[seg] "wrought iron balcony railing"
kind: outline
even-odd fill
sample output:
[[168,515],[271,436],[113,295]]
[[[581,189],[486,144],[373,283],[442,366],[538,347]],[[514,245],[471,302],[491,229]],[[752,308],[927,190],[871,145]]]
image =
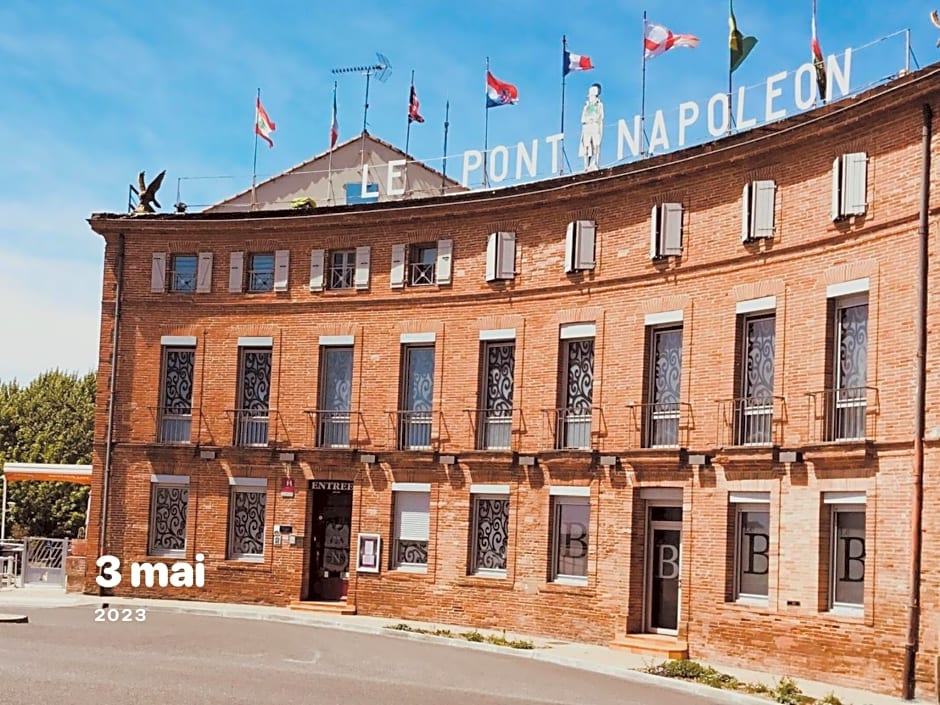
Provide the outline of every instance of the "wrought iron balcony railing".
[[331,265],[329,269],[329,289],[349,289],[353,288],[354,284],[355,269],[354,265],[344,264],[340,265]]
[[660,402],[656,403],[632,404],[628,407],[634,412],[634,430],[637,435],[638,448],[677,448],[688,445],[688,433],[691,423],[691,404],[684,402]]
[[353,423],[359,421],[360,412],[336,410],[312,409],[305,409],[304,412],[309,415],[314,426],[313,446],[321,448],[350,448],[353,443],[358,441],[358,424],[354,430]]
[[265,269],[263,270],[251,270],[249,273],[249,292],[261,292],[273,290],[274,278],[273,270]]
[[753,396],[722,400],[718,400],[719,407],[718,424],[718,444],[722,446],[771,446],[778,442],[778,428],[782,422],[785,399],[779,396]]
[[235,409],[226,411],[234,416],[234,445],[241,447],[266,447],[269,442],[270,421],[276,417],[277,412],[272,409],[255,409]]
[[434,412],[430,410],[398,410],[388,412],[396,430],[396,447],[400,450],[428,450],[432,448],[432,431]]
[[171,290],[175,292],[195,292],[196,288],[196,273],[193,271],[172,271]]
[[836,442],[874,440],[875,435],[875,421],[879,407],[878,391],[876,387],[866,386],[864,387],[847,387],[807,393],[810,405],[810,437],[812,442]]
[[514,417],[521,414],[521,409],[511,408],[474,409],[466,410],[467,414],[472,414],[474,420],[475,448],[479,450],[513,450],[515,446],[514,435],[516,428]]
[[557,450],[588,450],[593,449],[595,442],[595,430],[594,417],[603,413],[601,408],[596,406],[580,406],[572,408],[558,408],[542,410],[550,416],[553,436],[553,447]]
[[410,274],[411,272],[410,282],[412,286],[431,285],[435,284],[435,263],[424,263],[416,262],[410,264]]
[[192,407],[153,407],[157,417],[156,442],[163,444],[189,444],[191,440],[193,411]]

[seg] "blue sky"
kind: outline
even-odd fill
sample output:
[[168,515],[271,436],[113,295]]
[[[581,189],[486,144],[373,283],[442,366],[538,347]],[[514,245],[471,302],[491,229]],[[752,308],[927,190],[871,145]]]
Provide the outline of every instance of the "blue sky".
[[[0,129],[0,380],[27,382],[46,369],[93,370],[97,359],[103,245],[84,220],[93,212],[126,210],[128,185],[142,168],[150,177],[167,168],[160,200],[166,211],[175,203],[178,182],[182,200],[198,208],[250,185],[253,147],[253,103],[257,88],[276,127],[274,149],[259,146],[258,177],[270,176],[327,148],[334,68],[373,63],[377,50],[388,56],[394,68],[386,83],[371,82],[369,132],[404,147],[409,76],[412,68],[425,122],[412,128],[410,153],[440,168],[445,100],[451,101],[448,174],[459,177],[463,150],[483,148],[484,62],[488,55],[494,75],[519,87],[520,104],[490,110],[489,146],[547,137],[559,130],[561,36],[566,34],[571,51],[591,56],[597,69],[567,77],[568,157],[576,167],[577,124],[588,85],[600,82],[606,115],[604,163],[613,163],[616,120],[633,118],[640,106],[642,17],[701,39],[699,48],[673,50],[647,63],[646,116],[661,108],[673,124],[680,102],[691,100],[705,106],[710,95],[727,90],[728,6],[714,0],[595,0],[574,4],[548,0],[510,0],[498,3],[390,2],[320,3],[283,0],[277,3],[164,1],[143,6],[125,1],[5,0],[0,5],[0,60],[4,85]],[[852,91],[892,75],[904,66],[905,36],[883,37],[910,28],[912,50],[920,67],[937,61],[939,33],[927,18],[934,6],[914,0],[884,2],[819,0],[818,33],[826,55],[853,47]],[[811,0],[782,3],[738,0],[734,9],[740,31],[758,37],[758,45],[734,75],[735,85],[750,86],[761,107],[766,77],[785,70],[791,74],[808,59]],[[361,131],[364,78],[353,74],[337,77],[341,141]]]

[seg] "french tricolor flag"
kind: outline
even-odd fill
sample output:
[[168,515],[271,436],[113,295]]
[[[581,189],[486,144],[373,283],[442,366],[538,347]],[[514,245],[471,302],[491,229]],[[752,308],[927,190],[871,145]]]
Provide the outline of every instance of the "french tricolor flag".
[[487,87],[486,90],[486,107],[488,108],[514,104],[518,102],[518,89],[512,84],[501,81],[493,76],[488,70],[486,76]]
[[595,68],[592,63],[590,57],[573,53],[566,50],[563,53],[563,77],[573,71],[580,71],[589,70]]

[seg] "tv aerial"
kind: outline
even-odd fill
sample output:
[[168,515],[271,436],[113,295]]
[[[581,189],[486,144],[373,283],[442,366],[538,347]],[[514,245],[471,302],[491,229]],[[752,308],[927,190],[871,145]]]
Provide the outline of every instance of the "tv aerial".
[[363,127],[364,134],[367,128],[367,117],[370,80],[373,73],[377,80],[383,83],[386,82],[391,73],[392,66],[388,58],[384,55],[376,52],[377,63],[370,65],[339,68],[332,69],[332,74],[339,74],[358,73],[366,76]]

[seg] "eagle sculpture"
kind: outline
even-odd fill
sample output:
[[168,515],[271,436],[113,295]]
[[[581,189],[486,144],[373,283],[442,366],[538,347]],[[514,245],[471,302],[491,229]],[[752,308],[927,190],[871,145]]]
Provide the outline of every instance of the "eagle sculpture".
[[156,194],[162,184],[166,171],[164,170],[147,185],[145,181],[145,172],[140,172],[138,176],[138,183],[139,189],[135,189],[138,196],[138,203],[134,209],[134,214],[155,213],[153,206],[154,205],[158,208],[162,207],[156,199]]
[[[932,23],[936,28],[940,29],[940,14],[937,10],[933,10],[930,15],[930,20],[931,18]],[[936,46],[940,47],[940,41],[939,39]]]

